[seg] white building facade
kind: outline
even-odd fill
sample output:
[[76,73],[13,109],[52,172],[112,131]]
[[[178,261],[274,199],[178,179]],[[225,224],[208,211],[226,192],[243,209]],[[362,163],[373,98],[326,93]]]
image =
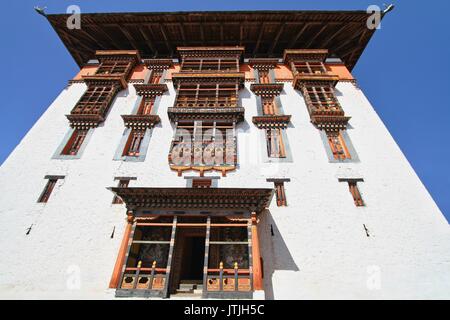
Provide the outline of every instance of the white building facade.
[[[2,205],[0,206],[0,298],[110,299],[125,297],[149,298],[203,297],[203,298],[254,298],[254,299],[448,299],[450,296],[450,226],[350,73],[351,63],[329,36],[321,35],[329,46],[283,48],[278,57],[275,49],[272,58],[249,54],[264,49],[246,46],[216,45],[191,45],[189,34],[185,34],[187,44],[164,58],[142,58],[139,50],[95,50],[78,74],[48,108],[0,168]],[[231,131],[231,144],[213,147],[213,157],[221,157],[212,165],[202,163],[176,164],[173,151],[178,142],[177,131],[188,128],[194,137],[200,131],[203,140],[200,148],[206,156],[205,140],[212,140],[221,127]],[[191,161],[196,145],[181,148]],[[57,31],[60,15],[48,18]],[[204,128],[212,126],[213,138],[205,138]],[[111,97],[101,95],[111,87]],[[363,22],[364,13],[353,13]],[[102,87],[102,93],[87,93]],[[221,155],[231,153],[230,162]],[[298,39],[312,39],[308,33]]]

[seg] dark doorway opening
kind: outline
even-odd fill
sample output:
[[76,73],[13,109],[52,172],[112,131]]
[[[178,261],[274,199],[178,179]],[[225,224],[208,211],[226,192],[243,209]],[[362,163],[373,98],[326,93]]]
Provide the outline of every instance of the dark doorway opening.
[[186,236],[183,240],[185,241],[183,251],[182,265],[181,276],[181,280],[202,280],[203,278],[204,257],[205,251],[205,237],[195,236]]

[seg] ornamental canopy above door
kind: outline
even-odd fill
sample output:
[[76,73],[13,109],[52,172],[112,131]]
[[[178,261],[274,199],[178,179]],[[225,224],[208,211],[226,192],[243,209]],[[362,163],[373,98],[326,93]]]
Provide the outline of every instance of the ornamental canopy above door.
[[165,188],[143,187],[113,187],[108,189],[122,199],[129,211],[137,212],[172,209],[175,210],[218,210],[254,212],[259,213],[269,206],[274,193],[273,189],[265,188],[210,188],[206,189],[200,188]]

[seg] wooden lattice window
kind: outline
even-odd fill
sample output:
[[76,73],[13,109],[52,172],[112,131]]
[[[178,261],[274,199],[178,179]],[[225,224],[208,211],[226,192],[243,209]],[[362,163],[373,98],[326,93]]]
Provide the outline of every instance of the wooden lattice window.
[[261,98],[262,102],[263,112],[264,115],[276,115],[277,113],[277,107],[275,102],[275,98],[273,96],[271,97],[263,97]]
[[357,181],[348,181],[349,189],[350,192],[354,200],[355,205],[358,206],[364,206],[364,203],[357,184]]
[[116,90],[115,86],[90,86],[83,95],[80,99],[71,113],[74,114],[101,114],[105,110],[112,98]]
[[312,86],[305,88],[305,92],[309,99],[310,104],[309,107],[313,109],[311,110],[316,112],[320,111],[340,111],[340,106],[335,96],[333,88],[326,86],[318,86],[316,87]]
[[276,196],[277,206],[287,206],[286,195],[285,193],[284,182],[280,181],[282,182],[275,182],[275,187],[276,193],[275,191]]
[[[121,188],[125,188],[128,187],[130,179],[120,179],[118,183],[117,187]],[[123,202],[121,198],[116,195],[115,195],[113,199],[112,204],[122,204]]]
[[264,84],[270,83],[269,70],[258,70],[259,79],[259,83]]
[[212,180],[210,179],[193,179],[192,182],[192,187],[195,188],[210,188],[212,183]]
[[48,181],[41,195],[38,200],[39,203],[47,203],[52,192],[56,184],[58,179],[54,178],[50,178],[52,179],[48,179]]
[[122,61],[108,60],[102,62],[97,70],[96,74],[126,74],[130,71],[131,65],[131,61]]
[[237,59],[222,59],[206,58],[204,59],[184,59],[181,67],[181,71],[239,71],[239,63]]
[[145,130],[138,129],[134,129],[131,131],[124,149],[123,155],[126,156],[134,156],[136,157],[140,155],[140,150],[143,139],[145,134]]
[[188,108],[197,107],[201,108],[228,107],[237,107],[237,99],[238,85],[234,83],[228,84],[181,84],[178,89],[176,101],[175,105],[178,107],[190,107]]
[[304,74],[322,74],[327,72],[326,68],[322,62],[293,62],[293,67],[296,72]]
[[334,158],[336,160],[340,160],[351,159],[351,156],[349,152],[344,139],[341,132],[327,132],[327,139]]
[[271,129],[266,129],[266,136],[267,148],[268,156],[274,158],[285,158],[286,154],[285,147],[282,135],[282,129],[278,128],[275,128]]
[[154,106],[155,101],[155,97],[144,97],[142,100],[137,113],[139,115],[150,115],[152,110]]
[[73,132],[66,145],[63,149],[61,153],[63,155],[75,155],[77,154],[85,139],[88,131],[88,129],[75,129]]

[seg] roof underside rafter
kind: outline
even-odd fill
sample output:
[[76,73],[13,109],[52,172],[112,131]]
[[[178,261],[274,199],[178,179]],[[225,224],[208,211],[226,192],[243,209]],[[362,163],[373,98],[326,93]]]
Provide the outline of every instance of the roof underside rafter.
[[177,46],[245,46],[245,58],[281,57],[285,48],[303,48],[328,49],[331,55],[335,55],[341,58],[351,71],[375,31],[367,29],[366,22],[368,14],[364,11],[237,11],[235,12],[183,12],[161,13],[97,13],[81,15],[81,29],[66,29],[67,14],[51,14],[46,17],[80,67],[94,56],[95,50],[126,50],[131,49],[140,51],[142,58],[175,58]]

